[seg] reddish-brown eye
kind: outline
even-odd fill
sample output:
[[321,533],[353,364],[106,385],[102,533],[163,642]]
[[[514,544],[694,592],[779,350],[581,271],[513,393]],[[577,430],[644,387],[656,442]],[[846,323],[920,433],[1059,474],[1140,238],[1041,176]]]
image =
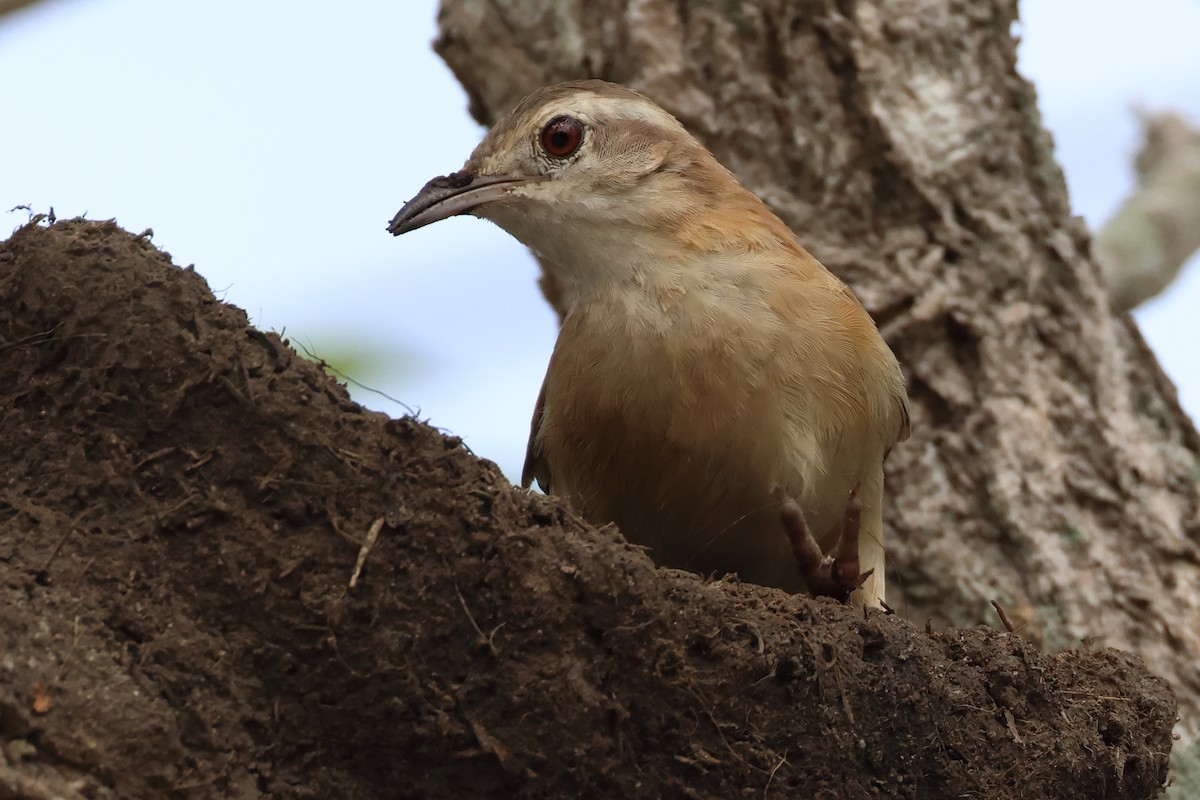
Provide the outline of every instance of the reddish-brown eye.
[[545,153],[551,157],[560,159],[569,157],[577,151],[583,140],[583,125],[577,120],[568,116],[558,116],[551,120],[543,129],[540,136],[540,144]]

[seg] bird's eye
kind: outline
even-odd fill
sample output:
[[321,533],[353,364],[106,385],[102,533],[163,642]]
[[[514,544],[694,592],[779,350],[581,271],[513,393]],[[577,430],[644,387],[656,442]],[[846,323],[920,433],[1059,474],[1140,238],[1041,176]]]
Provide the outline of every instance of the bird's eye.
[[583,140],[583,125],[577,120],[568,116],[558,116],[551,120],[542,130],[540,137],[540,144],[545,153],[554,158],[561,159],[569,157],[577,151]]

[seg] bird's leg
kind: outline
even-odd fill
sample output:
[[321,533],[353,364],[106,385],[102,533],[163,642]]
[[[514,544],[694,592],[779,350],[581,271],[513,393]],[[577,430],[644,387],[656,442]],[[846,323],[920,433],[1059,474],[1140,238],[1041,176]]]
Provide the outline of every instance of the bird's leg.
[[843,602],[874,572],[859,573],[858,540],[861,517],[861,506],[857,498],[857,485],[848,498],[833,556],[826,555],[811,532],[799,504],[779,490],[781,501],[780,519],[790,541],[797,568],[813,596],[828,596]]

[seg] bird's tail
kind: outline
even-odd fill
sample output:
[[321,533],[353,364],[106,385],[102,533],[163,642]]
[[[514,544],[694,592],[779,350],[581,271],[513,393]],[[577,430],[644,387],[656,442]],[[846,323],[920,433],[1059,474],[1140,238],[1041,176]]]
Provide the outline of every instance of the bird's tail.
[[859,589],[854,592],[851,599],[853,605],[881,608],[885,590],[885,556],[883,522],[883,475],[881,464],[861,485],[858,496],[861,507],[861,517],[858,542],[860,568],[862,572],[873,571]]

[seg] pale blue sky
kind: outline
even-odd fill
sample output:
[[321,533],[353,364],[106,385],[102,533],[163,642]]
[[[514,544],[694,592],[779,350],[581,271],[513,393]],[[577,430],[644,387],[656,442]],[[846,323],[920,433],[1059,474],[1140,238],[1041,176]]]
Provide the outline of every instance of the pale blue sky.
[[[353,340],[379,351],[420,355],[408,369],[370,377],[374,386],[417,408],[434,424],[463,437],[475,452],[499,462],[510,476],[519,474],[528,421],[555,333],[554,319],[535,288],[536,266],[520,246],[485,221],[453,219],[396,240],[383,230],[388,219],[428,178],[457,168],[483,132],[467,116],[465,95],[429,46],[434,30],[434,0],[401,3],[277,0],[165,3],[160,0],[55,0],[0,23],[0,67],[4,120],[0,133],[0,212],[22,203],[65,216],[114,217],[129,230],[155,229],[154,241],[183,265],[194,263],[220,296],[247,309],[254,322],[322,350],[322,342]],[[1055,134],[1077,211],[1095,225],[1111,213],[1132,184],[1130,157],[1138,141],[1132,106],[1179,109],[1200,121],[1200,1],[1143,0],[1134,15],[1118,0],[1025,0],[1021,65],[1039,86],[1044,117]],[[1137,315],[1194,417],[1200,416],[1200,268],[1195,263],[1172,291]],[[359,400],[397,416],[403,409],[360,391]],[[7,230],[26,219],[19,211],[8,216]]]

